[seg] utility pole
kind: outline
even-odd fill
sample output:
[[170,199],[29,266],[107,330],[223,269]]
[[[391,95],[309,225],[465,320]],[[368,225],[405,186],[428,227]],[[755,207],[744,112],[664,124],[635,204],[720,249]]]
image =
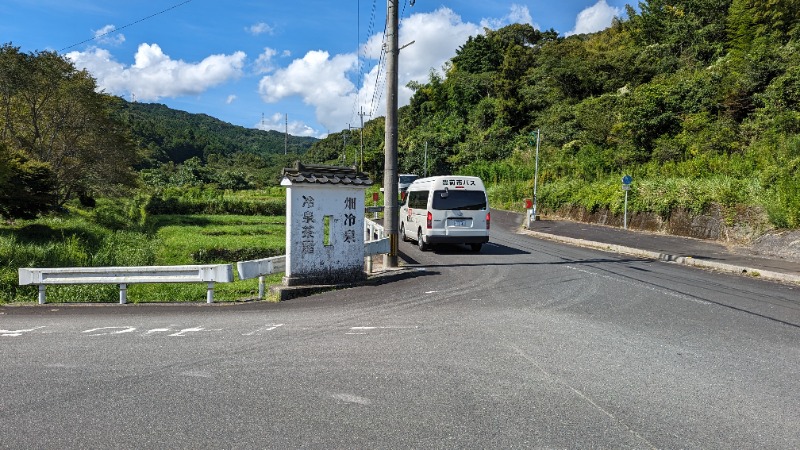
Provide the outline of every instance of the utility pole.
[[286,113],[285,116],[285,155],[287,154],[288,150],[288,113]]
[[363,139],[364,117],[365,115],[370,116],[370,114],[364,112],[362,106],[359,113],[360,119],[360,146],[360,158],[361,162],[360,169],[363,173]]
[[[354,149],[354,153],[353,166],[354,168],[358,168],[358,166],[359,154],[358,149]],[[358,129],[357,127],[353,127],[348,122],[348,135],[352,137],[352,130],[354,129]]]
[[535,163],[534,185],[533,192],[533,209],[532,214],[531,221],[535,221],[537,213],[537,191],[538,171],[539,149],[540,133],[540,129],[536,129],[536,140]]
[[398,119],[397,115],[398,103],[398,61],[399,57],[398,40],[399,23],[398,14],[398,0],[387,0],[387,21],[386,41],[387,48],[386,89],[387,105],[385,131],[384,199],[384,228],[389,240],[390,246],[389,253],[384,256],[384,266],[388,268],[394,268],[398,266],[398,227],[399,219],[398,196],[398,175],[397,171],[398,161],[397,145],[398,141]]
[[427,162],[428,156],[428,143],[429,142],[425,141],[424,152],[424,166],[423,177],[427,177],[427,170],[428,166]]

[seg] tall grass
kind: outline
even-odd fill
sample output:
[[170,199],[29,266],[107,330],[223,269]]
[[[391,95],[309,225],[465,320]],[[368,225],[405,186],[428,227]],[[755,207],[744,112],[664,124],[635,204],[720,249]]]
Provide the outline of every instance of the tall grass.
[[[684,209],[701,215],[712,205],[720,205],[727,208],[732,208],[743,205],[767,206],[770,199],[770,192],[765,190],[757,178],[735,179],[724,175],[703,179],[675,178],[634,180],[629,193],[628,213],[639,212],[656,213],[666,218],[676,208]],[[590,182],[573,179],[561,179],[537,185],[537,205],[540,211],[555,211],[566,206],[581,207],[591,212],[603,209],[618,214],[623,212],[625,194],[621,187],[621,177],[608,177]],[[532,182],[518,182],[491,185],[488,189],[492,205],[496,207],[511,206],[506,209],[522,211],[522,199],[532,197]]]
[[[230,263],[279,255],[285,252],[285,230],[284,203],[285,189],[271,191],[247,192],[237,196],[208,194],[210,198],[198,198],[198,192],[190,192],[184,197],[170,197],[182,204],[191,204],[199,210],[216,210],[221,204],[226,212],[243,209],[250,213],[261,211],[280,211],[280,215],[259,215],[175,214],[153,215],[148,209],[154,197],[142,195],[128,199],[98,200],[96,208],[83,208],[73,205],[66,214],[29,221],[21,221],[0,226],[0,303],[36,301],[36,286],[18,286],[18,267],[143,266],[218,263]],[[128,301],[200,301],[205,299],[205,284],[148,284],[128,286]],[[113,285],[48,286],[47,297],[50,302],[118,302],[118,287]],[[215,300],[230,301],[253,297],[257,291],[257,279],[218,284],[215,290]],[[273,283],[281,277],[274,276]]]

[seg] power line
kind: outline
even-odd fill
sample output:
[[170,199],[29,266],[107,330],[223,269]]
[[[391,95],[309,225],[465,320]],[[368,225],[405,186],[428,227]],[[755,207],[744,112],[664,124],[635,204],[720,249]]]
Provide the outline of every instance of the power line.
[[[366,52],[366,45],[362,46],[360,42],[361,38],[360,31],[361,27],[360,18],[361,17],[360,13],[361,9],[359,0],[358,5],[358,18],[357,29],[358,27],[357,44],[358,71],[359,77],[357,83],[357,94],[354,99],[351,114],[351,120],[360,113],[357,112],[361,102],[361,92],[364,85],[364,61],[367,57]],[[365,43],[368,42],[373,33],[375,20],[377,0],[372,0],[372,5],[365,38]]]
[[[384,58],[386,55],[387,42],[386,42],[388,23],[388,16],[385,25],[383,36],[383,43],[381,53],[379,60],[379,70],[375,80],[375,88],[370,109],[372,114],[376,114],[377,112],[378,105],[382,99],[382,95],[384,90],[386,81],[385,66],[386,62]],[[415,0],[411,0],[410,3],[405,1],[403,3],[403,9],[398,18],[399,20],[397,33],[399,33],[399,24],[402,23],[402,18],[405,12],[405,8],[408,3],[413,7],[415,3]]]
[[164,13],[188,3],[193,0],[186,0],[181,3],[172,6],[166,9],[143,18],[136,21],[115,29],[109,31],[86,40],[77,43],[61,49],[59,53],[85,43],[92,41],[121,30],[149,19]]
[[383,35],[383,44],[381,48],[381,52],[378,64],[379,70],[376,75],[375,84],[375,88],[373,92],[373,96],[370,110],[372,114],[376,113],[378,108],[377,103],[380,102],[380,96],[376,99],[376,95],[382,94],[383,86],[379,89],[378,88],[379,84],[381,84],[381,75],[384,71],[385,63],[384,58],[386,54],[388,21],[388,16],[385,25]]

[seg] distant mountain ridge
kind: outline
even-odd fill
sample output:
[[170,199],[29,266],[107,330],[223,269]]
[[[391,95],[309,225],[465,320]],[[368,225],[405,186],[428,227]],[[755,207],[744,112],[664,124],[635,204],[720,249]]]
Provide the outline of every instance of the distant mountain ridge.
[[249,128],[231,124],[205,114],[191,113],[170,108],[162,104],[129,102],[125,101],[120,111],[121,118],[130,128],[133,137],[140,148],[146,149],[147,159],[154,163],[174,162],[181,163],[196,156],[204,161],[211,155],[229,156],[238,152],[250,153],[261,156],[290,154],[303,155],[318,139],[311,137],[288,136],[288,146],[285,133],[273,130],[267,131]]

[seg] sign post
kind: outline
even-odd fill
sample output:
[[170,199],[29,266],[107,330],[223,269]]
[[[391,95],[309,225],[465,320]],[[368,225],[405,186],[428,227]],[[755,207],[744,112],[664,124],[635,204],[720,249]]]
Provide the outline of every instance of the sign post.
[[629,175],[625,175],[622,179],[622,189],[625,193],[624,208],[624,219],[623,223],[624,225],[624,229],[627,229],[627,214],[628,192],[630,189],[630,185],[632,181],[632,177]]
[[[537,192],[538,170],[539,148],[540,135],[540,131],[538,128],[536,131],[536,135],[535,168],[534,179],[533,194],[532,209],[529,215],[529,222],[532,222],[536,220],[537,210]],[[531,132],[531,140],[533,135],[533,132]]]

